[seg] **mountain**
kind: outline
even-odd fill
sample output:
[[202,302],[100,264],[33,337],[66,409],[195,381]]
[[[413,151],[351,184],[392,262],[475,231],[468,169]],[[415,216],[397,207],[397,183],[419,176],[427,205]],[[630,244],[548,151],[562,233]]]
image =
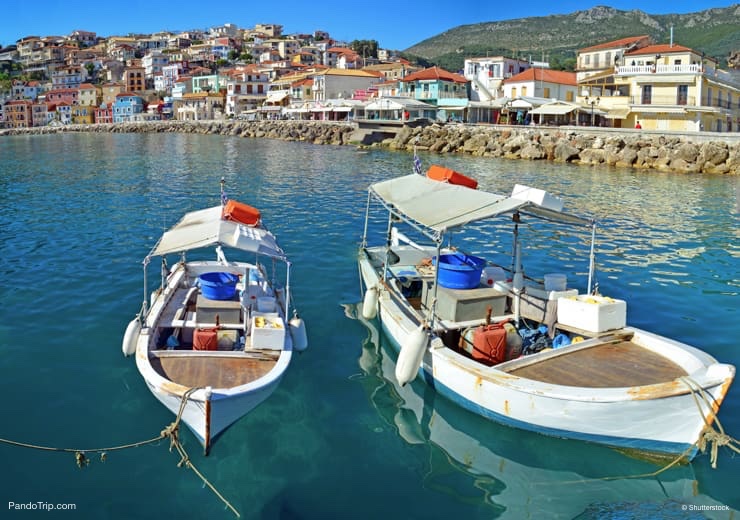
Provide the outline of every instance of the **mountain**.
[[630,36],[650,35],[656,43],[669,43],[673,26],[673,42],[688,47],[717,59],[722,68],[726,68],[731,55],[736,56],[740,50],[740,3],[724,8],[717,8],[686,14],[651,15],[638,10],[622,11],[606,6],[597,6],[584,11],[577,11],[570,14],[523,18],[496,22],[488,22],[459,26],[416,44],[406,50],[403,54],[436,64],[448,70],[460,70],[466,57],[501,55],[537,60],[548,59],[553,68],[572,68],[577,50]]

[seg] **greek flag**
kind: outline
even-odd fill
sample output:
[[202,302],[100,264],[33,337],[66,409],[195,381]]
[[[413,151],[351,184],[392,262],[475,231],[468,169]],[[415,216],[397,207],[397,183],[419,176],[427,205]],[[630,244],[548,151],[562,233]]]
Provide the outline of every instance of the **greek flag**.
[[419,175],[422,175],[422,166],[420,158],[417,155],[415,151],[414,153],[413,164],[415,173]]

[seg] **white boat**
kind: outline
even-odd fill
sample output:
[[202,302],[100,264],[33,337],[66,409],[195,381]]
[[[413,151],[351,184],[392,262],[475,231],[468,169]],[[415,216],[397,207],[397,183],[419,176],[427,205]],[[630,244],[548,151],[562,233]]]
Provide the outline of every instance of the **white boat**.
[[[595,222],[563,211],[563,201],[546,192],[517,184],[509,197],[475,189],[466,177],[453,172],[441,181],[415,173],[370,185],[364,231],[358,259],[364,289],[363,316],[378,319],[399,352],[395,371],[398,382],[404,385],[419,374],[441,394],[464,407],[497,422],[553,436],[593,442],[627,450],[693,459],[702,436],[711,426],[734,377],[735,367],[721,363],[697,348],[626,324],[626,301],[596,295],[594,266]],[[523,271],[521,233],[548,225],[562,226],[558,234],[573,228],[592,240],[590,250],[584,254],[583,271],[589,274],[581,290],[562,274],[544,274],[545,284]],[[513,249],[499,265],[461,250],[490,250],[503,244]],[[368,244],[368,231],[375,228],[380,236],[374,245]],[[500,236],[503,225],[513,226],[513,235]],[[379,227],[375,211],[384,212],[384,224]],[[543,273],[558,273],[555,265]]]
[[[573,446],[571,440],[551,439],[546,442],[537,442],[534,434],[492,423],[482,424],[485,420],[464,410],[454,409],[455,405],[422,385],[407,384],[402,387],[395,379],[395,353],[386,336],[377,329],[377,321],[363,319],[360,308],[346,306],[347,316],[361,321],[369,331],[358,362],[364,377],[354,378],[364,389],[383,424],[410,445],[428,445],[432,454],[435,446],[443,451],[444,457],[429,456],[423,471],[425,489],[444,490],[453,487],[455,499],[480,495],[475,507],[490,507],[490,518],[594,518],[599,517],[654,518],[657,501],[666,517],[669,511],[680,517],[681,507],[690,504],[698,510],[725,511],[723,518],[732,518],[733,510],[705,491],[707,484],[698,481],[692,464],[677,464],[659,474],[652,474],[648,465],[596,444]],[[450,472],[470,475],[469,490],[462,484],[450,485]]]
[[[144,295],[148,295],[147,267],[153,258],[162,257],[161,284],[142,304],[141,312],[128,324],[121,347],[125,355],[135,354],[137,367],[153,395],[175,414],[181,413],[181,419],[201,442],[206,454],[219,434],[270,396],[277,387],[290,363],[294,351],[304,350],[307,345],[305,326],[295,311],[291,319],[290,263],[273,234],[265,228],[258,209],[222,197],[223,204],[188,213],[175,225],[164,233],[144,261]],[[186,252],[213,249],[214,260],[187,259]],[[238,261],[227,260],[224,248],[243,257]],[[166,262],[167,255],[179,255],[178,261],[169,269]],[[269,261],[269,271],[262,263]]]

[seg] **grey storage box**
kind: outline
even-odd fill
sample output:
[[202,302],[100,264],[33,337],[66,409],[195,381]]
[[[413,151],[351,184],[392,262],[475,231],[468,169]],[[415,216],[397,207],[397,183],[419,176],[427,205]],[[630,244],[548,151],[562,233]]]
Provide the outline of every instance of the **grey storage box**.
[[[507,294],[490,287],[482,286],[472,289],[451,289],[438,286],[437,291],[437,299],[436,314],[440,319],[461,322],[482,319],[486,317],[487,307],[491,307],[492,316],[500,316],[505,314]],[[422,288],[422,305],[428,310],[431,306],[434,295],[433,282],[425,282]]]

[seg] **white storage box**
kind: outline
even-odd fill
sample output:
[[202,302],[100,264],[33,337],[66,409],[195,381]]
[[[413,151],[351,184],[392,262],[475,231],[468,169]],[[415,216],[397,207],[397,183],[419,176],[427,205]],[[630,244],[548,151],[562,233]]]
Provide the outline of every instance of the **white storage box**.
[[559,324],[591,332],[601,332],[621,328],[626,325],[626,301],[599,296],[580,295],[573,297],[562,297],[558,299],[557,320]]
[[563,201],[559,198],[543,190],[530,187],[523,185],[516,184],[512,192],[511,198],[532,202],[539,205],[544,208],[550,209],[556,211],[562,211],[563,207]]
[[251,335],[252,339],[251,344],[252,348],[282,350],[285,340],[285,328],[283,322],[277,313],[266,313],[256,312],[252,314]]

